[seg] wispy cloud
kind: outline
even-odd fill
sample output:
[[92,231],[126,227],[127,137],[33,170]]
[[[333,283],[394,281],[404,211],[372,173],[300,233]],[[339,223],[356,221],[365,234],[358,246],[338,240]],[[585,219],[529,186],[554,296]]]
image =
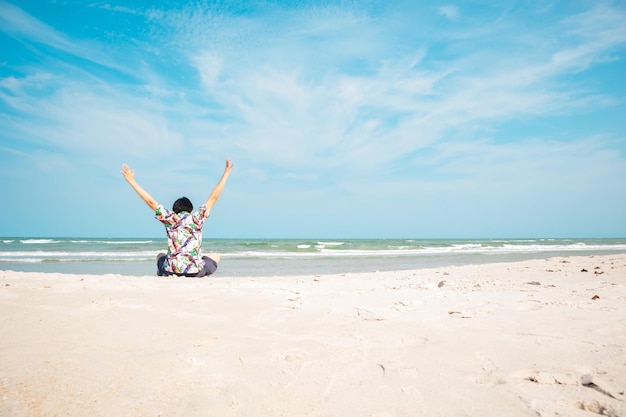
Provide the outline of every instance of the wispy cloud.
[[[412,148],[416,151],[423,143],[415,137],[416,128],[432,135],[427,144],[454,125],[461,129],[466,122],[497,121],[513,116],[559,111],[564,107],[563,98],[584,100],[581,91],[561,89],[551,81],[560,74],[578,70],[606,57],[613,48],[623,45],[625,39],[614,10],[601,7],[559,23],[565,30],[580,37],[573,45],[570,38],[555,42],[549,58],[534,53],[526,63],[516,62],[515,68],[508,64],[509,53],[495,51],[487,55],[476,51],[442,63],[429,46],[431,39],[407,42],[400,54],[392,50],[389,55],[368,56],[381,53],[374,44],[369,52],[365,46],[374,35],[392,30],[361,11],[333,9],[333,22],[313,18],[329,16],[328,9],[285,10],[277,9],[245,26],[250,18],[213,9],[189,8],[177,13],[151,10],[152,22],[165,32],[155,32],[155,43],[177,48],[186,45],[177,61],[186,77],[193,78],[183,88],[184,101],[190,106],[206,106],[228,122],[239,121],[237,135],[251,135],[242,146],[269,157],[287,142],[297,158],[289,161],[304,165],[313,155],[327,153],[331,149],[367,144],[378,149],[381,136],[397,139],[385,142],[387,158],[376,149],[375,154],[385,160],[393,160]],[[82,54],[83,47],[9,4],[3,4],[3,17],[11,23],[8,30],[71,53]],[[129,92],[111,85],[120,101],[136,100],[141,91],[168,96],[181,85],[173,73],[149,67],[141,70],[157,76],[139,89]],[[2,82],[14,99],[19,98],[18,85],[28,81],[9,78]],[[458,8],[443,5],[438,11],[449,17],[458,17]],[[348,44],[348,48],[336,49],[327,42],[317,42],[316,37],[335,39],[333,44]],[[358,37],[341,28],[347,23],[356,26]],[[274,22],[286,15],[291,23],[274,26]],[[167,99],[158,106],[165,113],[168,106]],[[258,145],[259,132],[263,135],[265,146]],[[336,65],[319,67],[318,62],[332,62]],[[491,36],[518,36],[493,32]],[[118,11],[119,7],[107,6],[110,11]],[[487,68],[480,63],[490,58]],[[106,50],[102,43],[96,53]],[[541,34],[528,35],[539,40]],[[108,95],[110,90],[102,88],[102,93]],[[358,65],[362,53],[364,65]]]
[[458,19],[460,13],[458,8],[454,6],[442,6],[438,8],[439,15],[440,14],[453,21]]
[[0,20],[3,30],[11,35],[25,38],[29,40],[48,45],[58,49],[73,53],[78,53],[79,49],[65,36],[61,34],[46,24],[34,18],[30,15],[26,13],[20,8],[4,1],[0,3]]
[[[89,79],[88,82],[101,82],[108,79],[112,76],[125,78],[134,77],[137,72],[137,62],[141,58],[133,54],[129,56],[126,50],[121,52],[101,40],[85,39],[76,39],[50,26],[16,6],[0,0],[0,26],[5,33],[28,44],[39,45],[51,48],[57,52],[50,53],[44,49],[38,52],[46,67],[52,67],[61,74],[67,74],[74,71],[70,78],[78,76]],[[108,73],[108,76],[103,80],[99,78]],[[85,65],[85,60],[94,66]],[[133,58],[138,58],[136,62]]]
[[[616,180],[625,149],[611,145],[623,141],[623,130],[583,134],[566,126],[580,115],[623,104],[623,96],[600,83],[584,82],[592,69],[615,62],[623,67],[626,11],[612,2],[603,2],[591,8],[558,14],[555,7],[512,13],[489,7],[486,13],[464,2],[435,8],[379,3],[356,5],[339,1],[288,6],[270,2],[244,6],[238,3],[194,3],[170,10],[160,6],[130,8],[111,3],[96,5],[106,16],[131,15],[145,24],[140,32],[113,38],[125,40],[112,45],[102,39],[63,33],[11,3],[0,3],[1,31],[32,45],[41,44],[96,64],[94,68],[47,51],[40,51],[46,64],[0,78],[0,98],[3,104],[2,128],[17,150],[32,146],[57,151],[69,159],[79,156],[103,165],[121,162],[119,158],[134,160],[171,183],[161,172],[164,164],[173,172],[197,171],[231,153],[243,174],[242,186],[280,193],[281,187],[300,185],[310,190],[333,190],[332,180],[361,204],[369,197],[368,187],[382,189],[386,197],[404,201],[416,193],[437,192],[440,196],[497,193],[513,199],[512,188],[537,198],[550,187],[565,187],[567,178],[578,177],[578,183]],[[181,149],[193,149],[182,157],[171,156]]]

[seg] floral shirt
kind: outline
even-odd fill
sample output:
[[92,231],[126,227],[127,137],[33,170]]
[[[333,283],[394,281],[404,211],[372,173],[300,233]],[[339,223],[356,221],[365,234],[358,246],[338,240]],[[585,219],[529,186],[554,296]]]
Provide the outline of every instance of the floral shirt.
[[169,272],[176,274],[193,274],[198,272],[203,268],[204,264],[201,253],[202,233],[202,228],[205,221],[209,216],[209,212],[203,204],[197,211],[192,213],[184,212],[178,214],[170,210],[159,204],[155,211],[155,218],[165,225],[168,241],[168,248],[167,257],[164,265],[164,269]]

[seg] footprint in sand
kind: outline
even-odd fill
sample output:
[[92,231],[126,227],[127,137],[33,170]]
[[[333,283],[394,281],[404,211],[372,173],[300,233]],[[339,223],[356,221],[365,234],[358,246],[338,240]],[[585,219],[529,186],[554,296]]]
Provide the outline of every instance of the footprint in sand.
[[383,321],[387,319],[368,310],[357,308],[357,314],[360,319],[367,321]]
[[469,312],[451,311],[448,311],[449,316],[455,318],[461,318],[466,319],[473,318],[475,317],[475,313]]
[[506,382],[499,374],[499,369],[492,360],[481,353],[477,351],[476,355],[480,360],[483,363],[482,368],[483,373],[475,377],[475,383],[483,385],[497,385],[506,384]]
[[[517,376],[530,382],[535,384],[559,386],[559,392],[563,392],[563,387],[586,387],[598,392],[602,397],[597,399],[598,395],[591,392],[582,393],[578,390],[574,392],[576,396],[585,397],[573,402],[559,401],[556,403],[565,404],[570,407],[586,411],[605,416],[617,417],[626,416],[626,408],[624,405],[624,391],[618,389],[610,383],[590,374],[579,375],[565,374],[534,370],[532,371],[521,371]],[[533,402],[538,405],[542,402]]]
[[294,291],[290,291],[293,295],[287,298],[288,303],[287,304],[287,308],[294,310],[296,309],[300,309],[301,307],[301,301],[300,292]]
[[413,303],[412,301],[402,300],[395,302],[393,308],[394,310],[399,311],[403,310],[411,306]]

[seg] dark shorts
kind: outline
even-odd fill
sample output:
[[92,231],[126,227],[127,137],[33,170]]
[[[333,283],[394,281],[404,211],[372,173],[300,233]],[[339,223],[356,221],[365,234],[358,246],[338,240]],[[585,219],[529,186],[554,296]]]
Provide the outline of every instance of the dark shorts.
[[165,254],[164,256],[159,257],[157,261],[157,276],[168,276],[173,275],[189,277],[201,277],[208,276],[214,273],[217,269],[217,263],[212,259],[207,256],[203,256],[202,258],[204,261],[204,265],[203,269],[196,273],[190,274],[174,274],[170,272],[164,270],[164,265],[166,258]]

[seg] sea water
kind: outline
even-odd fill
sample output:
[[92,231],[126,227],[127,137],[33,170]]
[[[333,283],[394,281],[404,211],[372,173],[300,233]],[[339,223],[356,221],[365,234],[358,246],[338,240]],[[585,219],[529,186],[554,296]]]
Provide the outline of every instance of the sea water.
[[[204,239],[203,251],[220,253],[222,260],[216,276],[274,276],[342,273],[413,269],[443,266],[500,262],[578,255],[587,256],[626,253],[626,239]],[[0,239],[0,270],[28,271],[89,274],[155,275],[156,271],[156,255],[166,249],[166,238],[33,238],[8,237]]]

